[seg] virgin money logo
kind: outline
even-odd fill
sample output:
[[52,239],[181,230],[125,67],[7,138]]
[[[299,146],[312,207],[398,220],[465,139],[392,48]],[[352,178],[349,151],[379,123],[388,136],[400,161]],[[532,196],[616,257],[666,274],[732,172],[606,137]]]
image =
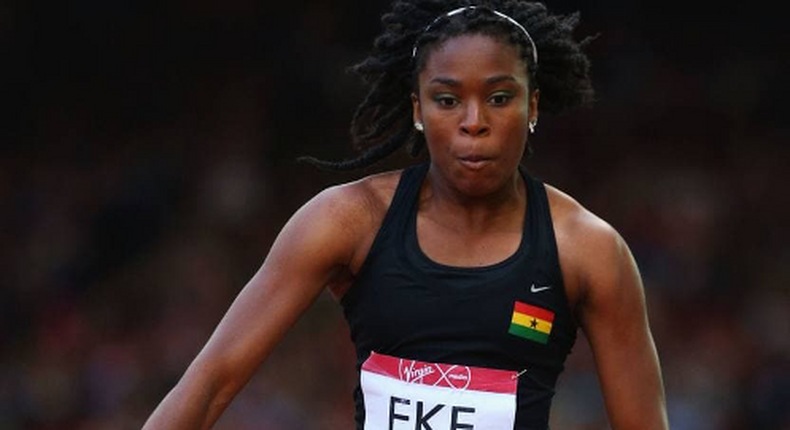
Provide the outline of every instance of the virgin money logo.
[[399,367],[398,371],[400,379],[404,382],[464,390],[468,388],[472,380],[472,372],[469,366],[442,364],[426,363],[413,360],[407,360],[401,359],[399,362]]

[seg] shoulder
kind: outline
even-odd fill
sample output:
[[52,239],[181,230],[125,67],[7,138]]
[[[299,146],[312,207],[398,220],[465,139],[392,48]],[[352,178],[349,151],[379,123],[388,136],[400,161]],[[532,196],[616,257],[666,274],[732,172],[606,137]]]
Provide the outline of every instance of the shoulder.
[[631,256],[627,246],[621,235],[608,223],[582,205],[572,197],[552,186],[546,185],[547,194],[552,216],[562,272],[570,298],[576,303],[582,302],[592,293],[599,293],[603,290],[619,284],[619,278],[622,274],[623,265],[631,263]]
[[323,190],[314,197],[305,205],[304,209],[330,216],[336,221],[358,223],[368,220],[376,221],[382,213],[387,210],[396,190],[402,171],[398,170],[368,176],[358,180],[333,186]]
[[320,192],[301,208],[299,212],[305,212],[303,218],[305,222],[320,224],[340,241],[347,253],[345,260],[352,273],[356,273],[356,269],[361,266],[392,201],[403,170],[397,170],[371,175],[358,180],[329,187]]
[[610,247],[622,245],[622,238],[612,226],[601,218],[586,208],[571,196],[550,185],[546,185],[547,193],[556,234],[572,239],[576,245],[585,250],[600,251]]

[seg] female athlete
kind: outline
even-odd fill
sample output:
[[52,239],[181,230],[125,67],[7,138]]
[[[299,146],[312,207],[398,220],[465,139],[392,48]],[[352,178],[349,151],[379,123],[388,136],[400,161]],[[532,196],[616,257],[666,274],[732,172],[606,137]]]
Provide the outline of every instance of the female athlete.
[[354,68],[371,87],[352,120],[352,137],[368,149],[357,158],[336,163],[310,159],[315,165],[342,170],[367,166],[406,146],[414,156],[427,151],[427,162],[326,189],[299,209],[281,231],[261,268],[242,290],[198,356],[148,420],[144,429],[206,429],[215,421],[289,329],[326,287],[340,300],[357,351],[359,382],[355,395],[357,429],[374,429],[548,429],[550,406],[557,378],[581,328],[591,344],[611,426],[615,430],[667,429],[664,395],[657,355],[648,325],[642,285],[633,257],[618,232],[566,194],[531,177],[520,165],[538,121],[539,110],[557,112],[590,102],[592,93],[584,47],[571,36],[579,17],[551,15],[542,4],[513,0],[469,1],[397,0],[382,20],[385,27],[370,56]]

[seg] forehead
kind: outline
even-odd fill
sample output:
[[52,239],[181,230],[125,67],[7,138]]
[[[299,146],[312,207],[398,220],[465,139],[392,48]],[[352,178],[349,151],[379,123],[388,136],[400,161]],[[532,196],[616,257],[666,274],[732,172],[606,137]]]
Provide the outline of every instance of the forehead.
[[481,79],[496,75],[510,75],[526,85],[528,79],[525,61],[521,58],[519,50],[514,46],[491,36],[479,34],[471,34],[452,37],[429,51],[423,68],[420,72],[420,81],[438,76],[444,76],[470,80]]

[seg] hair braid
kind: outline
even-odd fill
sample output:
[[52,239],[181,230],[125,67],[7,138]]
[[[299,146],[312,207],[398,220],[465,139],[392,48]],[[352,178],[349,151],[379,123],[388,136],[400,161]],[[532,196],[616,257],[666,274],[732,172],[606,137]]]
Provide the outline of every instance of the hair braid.
[[[533,64],[531,46],[523,32],[499,18],[471,9],[451,18],[441,25],[433,26],[426,32],[426,27],[448,11],[473,4],[469,0],[396,0],[381,19],[384,29],[374,42],[373,48],[369,56],[351,68],[369,87],[368,93],[356,109],[351,122],[350,130],[354,146],[363,151],[358,157],[340,162],[324,161],[309,156],[298,159],[329,170],[350,170],[370,166],[405,146],[412,156],[418,156],[425,147],[424,136],[413,129],[410,94],[416,89],[416,77],[423,66],[428,52],[448,39],[462,34],[479,33],[501,38],[519,47],[528,71],[532,90],[539,87],[541,91],[540,106],[542,111],[557,113],[573,107],[591,103],[594,94],[589,77],[589,61],[582,49],[592,38],[577,42],[572,34],[579,21],[579,13],[567,16],[551,15],[543,3],[518,0],[483,0],[474,4],[499,11],[511,17],[527,29],[539,53],[539,65]],[[418,46],[418,55],[412,59],[412,48]]]

